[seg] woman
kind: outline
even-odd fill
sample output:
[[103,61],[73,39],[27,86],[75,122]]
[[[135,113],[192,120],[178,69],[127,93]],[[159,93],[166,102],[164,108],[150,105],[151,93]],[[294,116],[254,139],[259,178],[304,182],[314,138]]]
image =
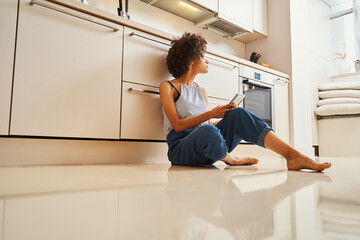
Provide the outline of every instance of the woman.
[[[171,81],[162,82],[159,87],[164,117],[164,131],[167,137],[168,149],[168,157],[172,164],[177,165],[198,166],[215,163],[218,159],[229,165],[237,165],[256,164],[259,159],[248,157],[241,158],[228,154],[243,140],[267,148],[283,156],[287,161],[288,170],[309,169],[320,171],[330,167],[331,163],[317,163],[300,153],[277,137],[272,130],[264,121],[245,109],[231,104],[216,107],[207,112],[207,96],[206,91],[194,82],[196,75],[208,72],[208,62],[204,57],[207,42],[202,36],[185,32],[182,37],[173,40],[167,56],[168,69],[175,79]],[[214,118],[224,118],[219,121],[211,120]]]

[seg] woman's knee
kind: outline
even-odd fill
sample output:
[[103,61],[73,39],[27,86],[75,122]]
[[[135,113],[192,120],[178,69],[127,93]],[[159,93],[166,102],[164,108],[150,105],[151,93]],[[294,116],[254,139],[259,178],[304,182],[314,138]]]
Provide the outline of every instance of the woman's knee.
[[197,129],[197,134],[198,134],[196,143],[201,149],[209,151],[211,149],[215,151],[215,152],[220,151],[220,150],[225,148],[226,144],[224,139],[219,129],[212,125],[208,124],[201,126]]
[[251,118],[252,114],[247,110],[241,107],[239,107],[234,109],[229,112],[228,113],[225,117],[230,118],[236,120],[240,118],[240,119],[244,119]]
[[197,132],[201,137],[202,140],[210,140],[210,139],[214,140],[214,139],[222,141],[223,139],[219,129],[212,125],[208,124],[198,127]]

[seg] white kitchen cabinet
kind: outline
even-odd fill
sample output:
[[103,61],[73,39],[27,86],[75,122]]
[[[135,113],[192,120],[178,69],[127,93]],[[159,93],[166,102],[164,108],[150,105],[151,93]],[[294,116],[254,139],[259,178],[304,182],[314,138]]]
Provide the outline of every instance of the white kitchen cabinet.
[[8,135],[9,127],[10,108],[11,98],[12,79],[13,71],[13,65],[15,42],[16,23],[17,11],[17,1],[9,0],[2,0],[0,3],[0,54],[0,120],[0,135]]
[[192,0],[190,1],[198,4],[206,8],[215,12],[218,12],[218,0]]
[[244,28],[252,32],[253,26],[253,0],[219,0],[218,10],[222,17],[230,19],[231,21]]
[[154,87],[150,87],[142,85],[124,82],[123,82],[122,105],[121,130],[121,138],[124,139],[153,140],[167,140],[163,132],[163,119],[161,102],[158,88]]
[[275,125],[275,129],[274,129],[276,133],[281,139],[287,143],[289,143],[290,139],[290,130],[289,109],[289,105],[288,84],[287,79],[280,77],[275,76],[274,81],[274,107]]
[[245,43],[253,41],[262,38],[266,37],[268,34],[268,16],[267,12],[268,6],[267,0],[253,0],[253,33],[241,36],[235,39]]
[[[120,128],[121,70],[122,62],[122,27],[97,19],[96,21],[105,23],[120,29],[117,33],[112,29],[50,9],[36,4],[31,6],[28,1],[20,1],[17,50],[16,55],[14,86],[10,135],[50,136],[61,137],[99,138],[119,139]],[[42,1],[48,5],[53,6],[83,17],[92,19],[95,18],[48,2]]]
[[198,74],[195,80],[200,86],[204,87],[207,92],[208,96],[227,100],[231,100],[238,91],[238,64],[234,62],[225,59],[209,54],[205,54],[205,58],[207,58],[209,62],[208,66],[209,66],[207,74]]
[[253,0],[253,30],[257,32],[267,36],[268,31],[267,24],[267,0]]
[[170,42],[159,37],[129,28],[125,27],[124,32],[124,52],[123,75],[123,81],[137,83],[157,87],[163,81],[173,79],[168,72],[166,62],[166,58]]
[[229,103],[229,101],[228,100],[224,100],[210,97],[208,97],[208,110],[211,110],[217,106],[221,105],[225,105]]

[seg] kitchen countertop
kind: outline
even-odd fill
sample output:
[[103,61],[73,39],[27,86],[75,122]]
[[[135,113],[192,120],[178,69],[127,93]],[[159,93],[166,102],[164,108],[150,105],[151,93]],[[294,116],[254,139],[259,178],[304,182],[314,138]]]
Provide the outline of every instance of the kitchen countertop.
[[[91,15],[98,18],[128,27],[148,33],[167,40],[172,40],[174,36],[168,33],[152,27],[127,19],[89,5],[83,4],[77,1],[73,0],[43,0],[45,1],[61,5],[71,9]],[[238,57],[225,53],[216,50],[212,48],[208,48],[207,53],[209,53],[226,59],[232,61],[266,72],[270,73],[283,78],[289,79],[289,75],[270,68],[265,67],[260,65]],[[34,0],[34,2],[42,2],[44,1]]]

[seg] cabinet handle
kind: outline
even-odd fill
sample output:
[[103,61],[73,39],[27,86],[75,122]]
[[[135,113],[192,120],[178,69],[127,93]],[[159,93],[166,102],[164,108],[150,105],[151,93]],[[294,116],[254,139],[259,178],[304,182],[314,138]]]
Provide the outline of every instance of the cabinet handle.
[[277,82],[289,83],[289,80],[280,78],[275,79],[276,83]]
[[228,65],[232,66],[234,68],[238,68],[238,65],[234,65],[224,61],[211,57],[207,56],[204,57],[210,59],[226,64],[227,65]]
[[[208,103],[211,104],[221,105],[221,103],[209,100],[208,99]],[[224,105],[225,105],[225,104],[224,103]]]
[[140,35],[133,32],[132,32],[128,35],[131,36],[135,36],[146,39],[152,41],[168,46],[171,46],[171,44],[165,43],[151,38]]
[[51,5],[46,4],[41,2],[37,0],[31,0],[30,3],[31,7],[32,6],[35,4],[36,4],[40,6],[54,10],[77,18],[91,22],[99,25],[104,26],[108,28],[110,28],[115,32],[119,31],[119,29],[110,25],[109,25],[102,23],[96,21],[98,20],[88,18],[78,15],[75,14],[64,10]]
[[155,91],[140,89],[134,88],[130,88],[128,89],[130,92],[135,91],[133,92],[147,93],[152,94],[159,95],[159,92]]

